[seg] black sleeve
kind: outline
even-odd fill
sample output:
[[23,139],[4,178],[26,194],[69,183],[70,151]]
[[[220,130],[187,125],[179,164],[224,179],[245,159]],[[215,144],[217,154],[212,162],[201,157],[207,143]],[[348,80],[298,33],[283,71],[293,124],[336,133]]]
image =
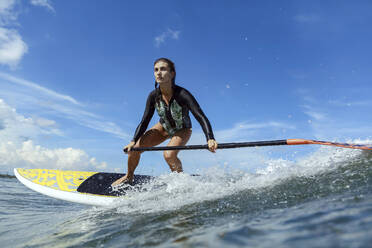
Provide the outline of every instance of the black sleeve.
[[182,97],[183,98],[184,98],[189,108],[193,115],[199,123],[201,126],[208,142],[209,139],[214,139],[214,136],[211,125],[208,119],[203,112],[198,103],[191,93],[186,90],[187,89],[182,89],[181,93]]
[[136,129],[134,136],[132,140],[132,141],[137,142],[139,138],[143,135],[146,130],[151,119],[154,113],[155,107],[154,105],[155,101],[155,91],[152,91],[149,95],[147,100],[145,110],[141,121]]

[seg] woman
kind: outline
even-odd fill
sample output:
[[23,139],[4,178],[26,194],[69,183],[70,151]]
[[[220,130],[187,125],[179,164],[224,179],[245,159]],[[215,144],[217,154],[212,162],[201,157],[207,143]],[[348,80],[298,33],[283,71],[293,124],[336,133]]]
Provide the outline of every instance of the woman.
[[[154,62],[155,89],[150,93],[148,97],[144,114],[142,119],[135,132],[133,140],[123,149],[128,149],[128,167],[127,174],[123,177],[115,181],[111,186],[117,186],[125,182],[132,182],[135,169],[139,163],[141,151],[130,151],[134,147],[150,147],[155,146],[163,142],[169,138],[168,146],[182,146],[186,144],[190,137],[192,132],[189,111],[191,111],[202,127],[208,143],[208,147],[211,152],[215,152],[217,146],[210,123],[204,114],[194,97],[185,89],[175,84],[176,73],[174,64],[171,60],[164,58],[160,58]],[[174,150],[170,151],[164,151],[164,157],[172,172],[182,172],[182,164],[177,155],[179,151]],[[161,120],[146,132],[145,132],[155,110],[156,109]]]

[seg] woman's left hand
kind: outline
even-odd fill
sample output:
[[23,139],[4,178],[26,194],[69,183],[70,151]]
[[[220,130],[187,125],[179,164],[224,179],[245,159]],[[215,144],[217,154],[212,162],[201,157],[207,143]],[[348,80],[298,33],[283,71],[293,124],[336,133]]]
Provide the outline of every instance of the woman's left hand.
[[209,151],[213,152],[214,154],[218,146],[217,142],[213,139],[209,139],[211,140],[208,140],[208,147]]

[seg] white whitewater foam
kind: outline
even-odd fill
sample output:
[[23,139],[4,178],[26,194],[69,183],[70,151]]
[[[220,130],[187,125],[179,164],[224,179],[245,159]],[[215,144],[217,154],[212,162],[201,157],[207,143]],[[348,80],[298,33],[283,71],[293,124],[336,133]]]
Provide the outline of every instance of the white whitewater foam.
[[173,173],[159,176],[152,182],[145,186],[146,191],[138,192],[130,192],[113,207],[120,213],[150,213],[162,211],[171,211],[191,204],[218,199],[237,193],[244,190],[255,189],[259,189],[263,187],[272,186],[279,183],[283,180],[293,177],[303,176],[308,177],[327,171],[333,170],[352,160],[361,156],[363,151],[359,150],[321,146],[317,151],[296,161],[290,161],[282,159],[269,159],[263,162],[263,169],[259,169],[254,173],[249,173],[239,170],[235,170],[218,167],[207,168],[202,172],[200,176],[194,176],[184,173]]

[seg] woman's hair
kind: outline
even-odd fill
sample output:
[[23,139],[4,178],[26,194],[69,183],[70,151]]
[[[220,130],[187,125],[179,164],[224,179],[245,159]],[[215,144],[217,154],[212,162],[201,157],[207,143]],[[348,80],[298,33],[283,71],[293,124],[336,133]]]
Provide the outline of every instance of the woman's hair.
[[[174,72],[174,76],[172,80],[172,85],[173,89],[175,86],[176,72],[175,65],[170,59],[166,58],[160,58],[156,60],[155,59],[154,65],[155,67],[155,64],[161,61],[167,63],[168,66],[171,72]],[[155,79],[155,88],[157,92],[156,100],[158,103],[158,99],[159,101],[161,95],[160,92],[160,88],[158,88],[158,84]]]

